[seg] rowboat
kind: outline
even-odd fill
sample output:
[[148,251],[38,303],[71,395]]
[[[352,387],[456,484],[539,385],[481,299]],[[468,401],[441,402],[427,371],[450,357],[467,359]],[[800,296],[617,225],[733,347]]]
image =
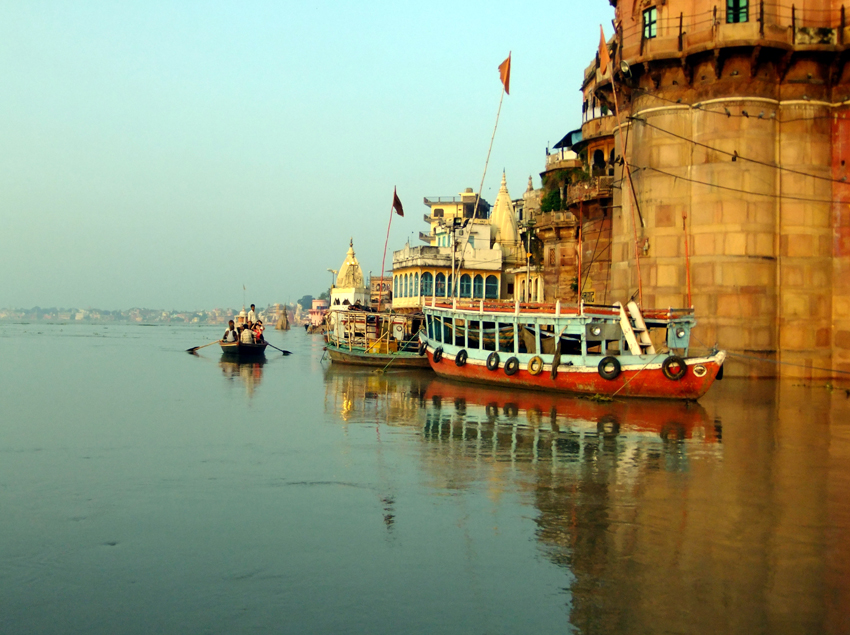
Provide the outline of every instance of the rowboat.
[[[689,355],[690,334],[696,323],[693,309],[641,310],[636,303],[605,305],[571,305],[493,301],[458,300],[439,302],[434,299],[424,309],[426,328],[420,335],[423,354],[438,375],[458,380],[574,394],[687,400],[694,401],[703,396],[721,374],[725,351],[713,351],[704,355]],[[494,341],[487,332],[499,333]]]
[[251,344],[238,342],[229,342],[219,341],[223,354],[236,359],[249,359],[263,357],[267,343],[265,342]]

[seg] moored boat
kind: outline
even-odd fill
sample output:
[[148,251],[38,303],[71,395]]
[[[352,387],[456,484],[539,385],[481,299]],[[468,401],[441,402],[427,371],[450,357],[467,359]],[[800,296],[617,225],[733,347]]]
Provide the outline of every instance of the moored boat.
[[326,349],[331,360],[336,363],[375,366],[387,366],[391,364],[394,368],[429,368],[428,359],[419,354],[418,333],[424,323],[424,317],[420,315],[380,313],[352,309],[332,312],[328,315],[328,327],[326,337]]
[[698,356],[689,355],[691,329],[696,323],[692,309],[641,310],[633,301],[627,304],[562,306],[559,302],[555,304],[458,300],[437,302],[425,307],[426,329],[421,335],[421,351],[437,374],[459,380],[588,395],[694,400],[705,394],[720,373],[726,354],[721,350]]
[[267,342],[253,343],[229,342],[219,341],[223,354],[236,359],[251,359],[263,357],[267,346]]

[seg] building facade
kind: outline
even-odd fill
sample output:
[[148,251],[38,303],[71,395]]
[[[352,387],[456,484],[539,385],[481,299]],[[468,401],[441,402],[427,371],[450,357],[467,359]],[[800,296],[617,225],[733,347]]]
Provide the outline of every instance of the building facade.
[[[600,196],[598,213],[609,223],[608,301],[639,297],[644,306],[694,306],[699,322],[693,339],[707,348],[716,345],[732,352],[726,372],[741,375],[827,376],[850,369],[850,192],[846,163],[850,156],[850,70],[847,53],[850,36],[842,4],[834,0],[813,0],[798,4],[781,0],[752,3],[742,0],[614,0],[616,34],[607,42],[612,67],[603,75],[598,58],[585,71],[582,140],[576,147],[588,178],[611,178],[610,209]],[[585,217],[578,224],[584,229],[592,219]]]

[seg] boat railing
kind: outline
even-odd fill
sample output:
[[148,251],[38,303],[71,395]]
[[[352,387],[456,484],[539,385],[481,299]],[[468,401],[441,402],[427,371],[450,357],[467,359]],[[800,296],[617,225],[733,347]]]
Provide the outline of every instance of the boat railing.
[[[521,302],[514,300],[454,299],[433,300],[425,308],[467,312],[513,314],[534,314],[559,316],[576,316],[597,317],[605,319],[619,318],[621,310],[620,306],[583,303],[579,304],[555,302]],[[693,317],[695,311],[691,308],[669,308],[665,309],[640,309],[645,320],[666,321]]]

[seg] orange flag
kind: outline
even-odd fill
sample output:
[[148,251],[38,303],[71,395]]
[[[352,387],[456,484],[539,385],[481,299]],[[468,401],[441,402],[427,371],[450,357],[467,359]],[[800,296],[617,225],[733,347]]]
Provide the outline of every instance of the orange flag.
[[511,54],[509,51],[509,54],[505,61],[498,67],[500,75],[501,82],[502,82],[506,93],[509,94],[510,79],[511,59]]
[[397,212],[399,216],[404,216],[402,204],[397,194],[396,188],[394,188],[394,192],[393,203],[392,208]]
[[603,27],[600,24],[600,34],[599,57],[600,72],[603,76],[606,73],[611,61],[604,35]]

